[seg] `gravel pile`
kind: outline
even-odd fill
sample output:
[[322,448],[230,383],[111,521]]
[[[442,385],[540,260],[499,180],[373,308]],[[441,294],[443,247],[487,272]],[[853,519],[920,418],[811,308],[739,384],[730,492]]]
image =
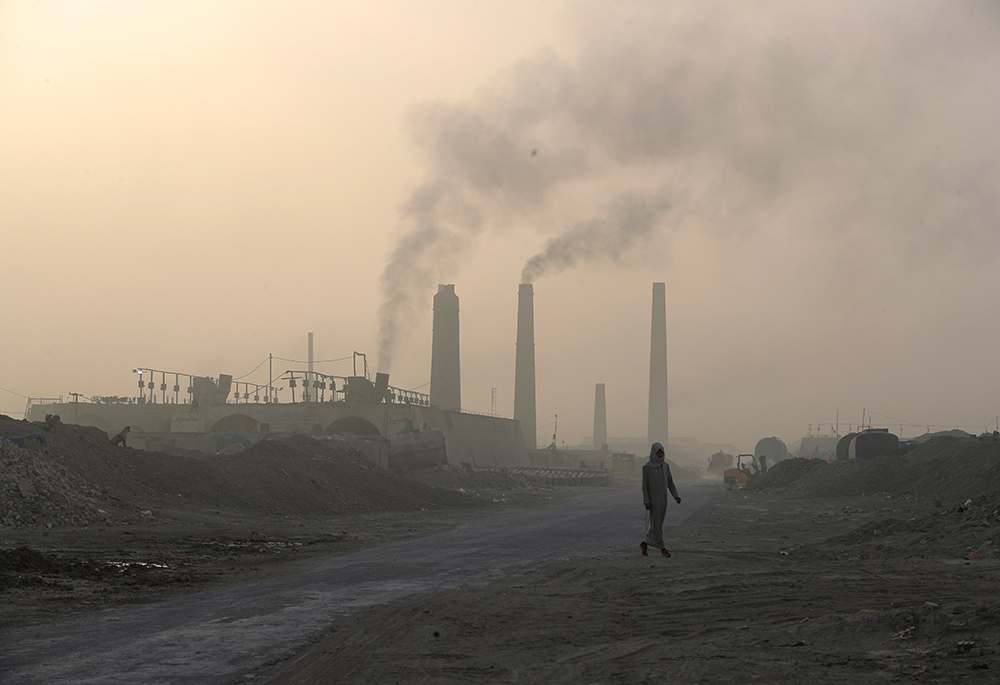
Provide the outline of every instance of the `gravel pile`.
[[102,507],[101,492],[72,474],[43,450],[21,448],[6,440],[0,438],[0,526],[22,528],[39,526],[105,524],[113,522],[112,516]]

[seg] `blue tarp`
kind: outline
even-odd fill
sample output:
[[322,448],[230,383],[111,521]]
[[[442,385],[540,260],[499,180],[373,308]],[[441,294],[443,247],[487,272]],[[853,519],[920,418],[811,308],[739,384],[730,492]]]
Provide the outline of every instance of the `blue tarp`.
[[24,448],[26,439],[38,439],[42,444],[46,444],[44,437],[37,433],[21,437],[0,436],[0,438],[11,442],[19,447]]

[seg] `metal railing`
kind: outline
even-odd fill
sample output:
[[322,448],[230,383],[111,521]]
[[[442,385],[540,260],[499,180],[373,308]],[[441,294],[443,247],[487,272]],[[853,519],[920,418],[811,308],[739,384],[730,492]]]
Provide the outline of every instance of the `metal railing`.
[[61,396],[57,398],[45,398],[41,397],[35,398],[29,397],[25,407],[23,419],[27,420],[31,409],[34,405],[61,404],[63,401],[63,397]]

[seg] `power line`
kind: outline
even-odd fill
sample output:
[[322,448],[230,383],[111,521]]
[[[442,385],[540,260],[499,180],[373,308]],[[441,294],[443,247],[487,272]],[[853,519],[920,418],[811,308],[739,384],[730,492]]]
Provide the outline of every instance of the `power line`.
[[270,358],[266,358],[259,363],[252,371],[233,379],[235,381],[240,380],[252,374],[258,370],[262,365],[270,360]]
[[[938,424],[916,423],[907,421],[869,410],[868,414],[885,419],[889,419],[893,425],[897,425],[931,429],[932,428],[974,428],[979,429],[982,424],[973,425],[971,424]],[[984,425],[989,425],[989,423]]]
[[880,418],[890,419],[893,423],[903,425],[920,427],[918,426],[925,426],[928,424],[918,423],[914,423],[906,421],[893,417],[869,410],[868,413],[872,415],[882,417]]
[[25,399],[31,399],[27,396],[8,389],[1,387],[0,386],[0,390],[2,390],[9,393]]
[[[353,359],[354,355],[336,359],[320,360],[314,360],[313,363],[329,363],[343,361]],[[274,359],[291,363],[306,364],[308,363],[308,360],[296,360],[283,358],[275,356]]]

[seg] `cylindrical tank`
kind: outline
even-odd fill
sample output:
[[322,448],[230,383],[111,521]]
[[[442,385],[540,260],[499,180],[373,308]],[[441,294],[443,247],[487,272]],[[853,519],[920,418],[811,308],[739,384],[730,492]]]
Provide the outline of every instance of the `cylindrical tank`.
[[788,454],[788,450],[783,441],[774,436],[761,439],[756,445],[754,452],[755,456],[759,461],[761,457],[765,457],[769,463],[774,464],[787,458]]
[[852,443],[850,451],[853,457],[861,459],[870,459],[880,456],[897,456],[899,452],[899,440],[897,436],[888,432],[888,429],[870,429],[857,434]]
[[850,457],[850,446],[851,442],[858,434],[852,432],[841,437],[836,446],[836,456],[839,461],[847,461]]

